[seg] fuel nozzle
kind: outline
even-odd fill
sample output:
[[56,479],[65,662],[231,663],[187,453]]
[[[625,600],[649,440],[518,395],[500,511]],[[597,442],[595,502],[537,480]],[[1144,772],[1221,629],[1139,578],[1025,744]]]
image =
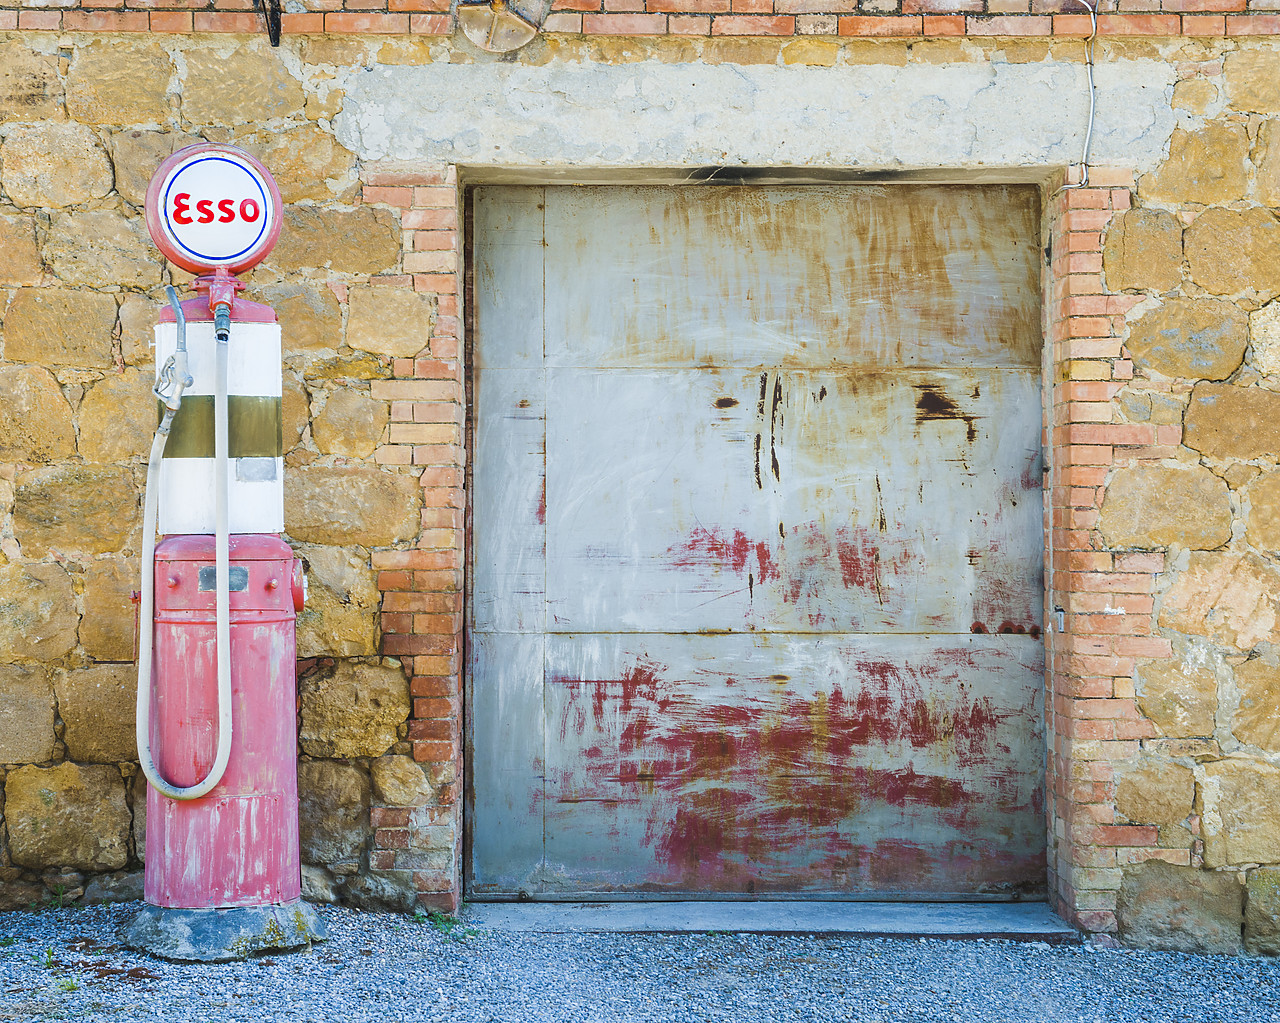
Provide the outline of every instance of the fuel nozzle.
[[186,342],[186,318],[174,287],[166,286],[166,293],[175,318],[176,334],[176,345],[174,354],[169,357],[157,377],[153,392],[165,405],[166,413],[160,429],[167,435],[173,416],[179,411],[183,391],[194,383],[189,370]]
[[231,319],[231,306],[224,302],[216,305],[214,312],[214,329],[216,341],[220,343],[227,343],[229,339]]

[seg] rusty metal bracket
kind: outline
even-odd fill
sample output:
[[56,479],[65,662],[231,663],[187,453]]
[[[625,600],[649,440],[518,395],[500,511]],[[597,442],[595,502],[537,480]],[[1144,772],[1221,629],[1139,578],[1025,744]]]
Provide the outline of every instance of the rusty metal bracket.
[[256,0],[257,5],[260,9],[263,15],[271,47],[278,47],[280,42],[282,21],[280,0]]
[[550,12],[552,0],[463,0],[457,7],[457,23],[466,37],[479,48],[492,52],[505,53],[522,47],[535,38]]

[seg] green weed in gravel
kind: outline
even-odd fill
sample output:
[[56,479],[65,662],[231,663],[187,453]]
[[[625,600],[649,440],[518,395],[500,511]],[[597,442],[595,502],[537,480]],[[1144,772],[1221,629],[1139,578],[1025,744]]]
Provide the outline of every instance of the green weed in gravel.
[[414,920],[419,923],[427,923],[443,937],[448,940],[461,941],[476,937],[481,933],[477,928],[462,926],[462,922],[457,916],[436,911],[429,911],[424,914],[419,909],[414,916]]

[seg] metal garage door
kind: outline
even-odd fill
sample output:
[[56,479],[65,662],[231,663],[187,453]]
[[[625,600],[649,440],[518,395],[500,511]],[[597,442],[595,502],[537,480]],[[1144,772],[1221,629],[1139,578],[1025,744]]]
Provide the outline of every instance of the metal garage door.
[[473,523],[468,602],[468,896],[659,897],[676,895],[972,898],[1037,893],[1044,887],[1040,329],[1038,190],[1023,186],[478,188],[474,193]]

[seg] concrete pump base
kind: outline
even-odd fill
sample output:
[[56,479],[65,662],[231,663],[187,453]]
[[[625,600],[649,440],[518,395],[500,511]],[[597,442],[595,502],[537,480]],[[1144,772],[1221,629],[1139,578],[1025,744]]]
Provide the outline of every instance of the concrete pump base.
[[224,962],[244,959],[270,951],[291,951],[310,947],[313,941],[327,940],[327,931],[315,910],[302,900],[284,905],[219,909],[195,909],[165,908],[149,905],[121,927],[120,938],[130,947],[167,960],[180,961]]

